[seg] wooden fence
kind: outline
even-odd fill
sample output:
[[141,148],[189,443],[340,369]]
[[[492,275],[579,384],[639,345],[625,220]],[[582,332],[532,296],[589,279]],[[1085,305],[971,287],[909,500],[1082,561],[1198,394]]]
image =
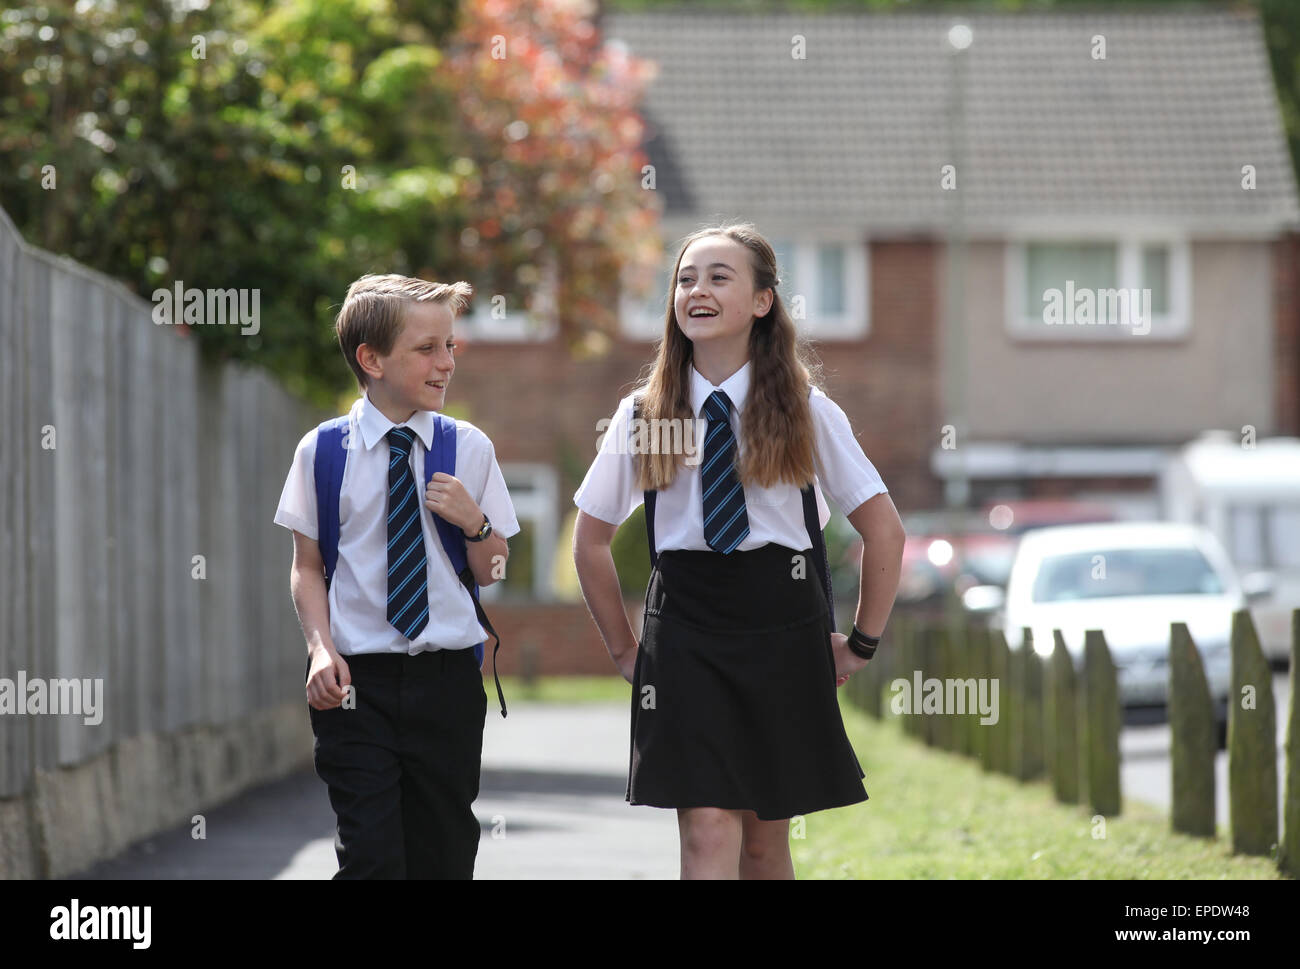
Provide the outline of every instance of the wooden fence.
[[[937,747],[977,758],[984,768],[1026,781],[1046,780],[1059,802],[1086,805],[1091,812],[1111,817],[1120,814],[1120,704],[1116,671],[1102,632],[1088,631],[1081,670],[1077,670],[1057,630],[1048,657],[1038,655],[1029,629],[1024,630],[1026,649],[1009,650],[1003,633],[976,624],[948,626],[932,617],[916,617],[896,614],[875,659],[845,687],[851,701],[875,718],[900,714],[904,733]],[[1270,670],[1263,656],[1248,610],[1235,613],[1231,646],[1232,673],[1228,707],[1228,790],[1232,851],[1273,856],[1283,872],[1300,875],[1300,717],[1295,699],[1300,661],[1300,609],[1294,613],[1282,839],[1279,843],[1276,711]],[[1214,760],[1217,746],[1213,706],[1201,659],[1185,624],[1173,623],[1170,636],[1171,826],[1177,832],[1213,838],[1215,810]],[[998,719],[982,724],[975,705],[981,679],[990,695],[992,683],[998,684]],[[931,679],[941,688],[957,683],[941,700],[930,686],[933,703],[913,703]]]
[[[102,680],[102,720],[90,725],[80,716],[0,715],[0,803],[28,795],[42,773],[86,764],[129,738],[236,724],[286,701],[302,701],[303,649],[288,589],[291,541],[271,522],[288,466],[301,434],[322,416],[281,389],[264,373],[243,366],[201,364],[196,340],[182,327],[155,325],[150,304],[99,273],[27,245],[0,210],[0,678]],[[254,738],[226,757],[264,763],[277,756]],[[60,865],[46,862],[36,872],[49,874]]]

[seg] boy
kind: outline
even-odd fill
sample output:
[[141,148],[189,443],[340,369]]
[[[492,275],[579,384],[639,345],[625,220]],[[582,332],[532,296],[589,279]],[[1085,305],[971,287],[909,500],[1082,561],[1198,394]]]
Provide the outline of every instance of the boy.
[[339,344],[363,394],[348,414],[346,461],[339,496],[338,559],[328,591],[318,533],[317,503],[313,471],[318,430],[308,431],[297,448],[274,521],[295,533],[291,591],[308,647],[307,691],[317,773],[326,784],[338,822],[335,847],[340,867],[334,878],[472,878],[481,828],[470,806],[477,797],[487,699],[473,646],[490,638],[480,624],[469,592],[457,578],[435,528],[434,513],[463,531],[470,570],[479,586],[490,585],[508,555],[506,539],[520,531],[490,440],[472,424],[456,420],[456,474],[438,473],[424,483],[424,462],[455,366],[452,324],[473,293],[468,283],[439,284],[397,275],[366,275],[351,285],[335,323]]

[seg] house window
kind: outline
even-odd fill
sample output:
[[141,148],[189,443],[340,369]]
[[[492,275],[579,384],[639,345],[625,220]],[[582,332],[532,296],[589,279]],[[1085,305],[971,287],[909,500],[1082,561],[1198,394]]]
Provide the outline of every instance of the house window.
[[520,527],[520,532],[508,540],[510,547],[504,577],[501,581],[483,588],[481,594],[484,601],[502,599],[551,600],[554,596],[551,581],[557,538],[556,516],[555,512],[558,493],[558,476],[556,470],[546,465],[523,463],[502,463],[501,468]]
[[1012,241],[1007,248],[1008,329],[1017,338],[1039,340],[1173,339],[1184,336],[1189,324],[1188,244],[1173,238],[1114,238],[1108,239],[1036,239]]
[[832,339],[858,338],[867,334],[869,326],[867,307],[868,270],[865,245],[856,241],[797,238],[775,238],[772,245],[778,260],[779,290],[787,308],[801,332],[813,338]]
[[532,311],[524,305],[528,294],[524,290],[524,284],[512,291],[504,291],[488,282],[474,282],[474,296],[469,309],[457,319],[456,332],[468,340],[499,341],[544,341],[553,338],[557,331],[556,295],[558,288],[558,278],[553,264],[538,270],[536,280],[531,283],[537,296]]
[[[853,339],[868,333],[867,293],[868,285],[866,247],[859,241],[789,237],[771,240],[778,264],[779,292],[798,329],[807,336],[823,339]],[[637,295],[626,287],[622,307],[622,328],[626,335],[641,339],[657,339],[661,334],[667,310],[670,277],[677,253],[677,244],[665,249],[662,265],[648,291]]]

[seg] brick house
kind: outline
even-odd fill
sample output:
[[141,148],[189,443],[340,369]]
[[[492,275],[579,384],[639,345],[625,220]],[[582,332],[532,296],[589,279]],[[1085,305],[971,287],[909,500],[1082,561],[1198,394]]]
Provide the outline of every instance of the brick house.
[[[676,241],[700,224],[727,218],[752,219],[780,251],[784,298],[803,297],[804,325],[824,364],[828,393],[844,407],[901,512],[937,507],[962,468],[973,504],[995,497],[1088,496],[1155,512],[1155,478],[1167,452],[1208,428],[1253,426],[1259,436],[1300,433],[1300,206],[1259,20],[1255,12],[1071,12],[969,15],[965,49],[950,14],[752,14],[688,9],[609,14],[601,21],[605,37],[660,65],[643,107],[663,214],[665,265],[655,292],[622,294],[620,333],[604,357],[574,361],[540,328],[505,331],[478,313],[466,319],[465,371],[506,377],[459,387],[466,414],[493,437],[520,510],[529,580],[498,603],[505,641],[535,649],[543,671],[612,670],[582,604],[557,603],[549,575],[572,495],[595,450],[597,420],[608,416],[653,352]],[[1047,323],[1040,294],[1052,289],[1149,292],[1146,330],[1099,307],[1105,325]],[[947,425],[956,429],[956,449],[943,446]]]

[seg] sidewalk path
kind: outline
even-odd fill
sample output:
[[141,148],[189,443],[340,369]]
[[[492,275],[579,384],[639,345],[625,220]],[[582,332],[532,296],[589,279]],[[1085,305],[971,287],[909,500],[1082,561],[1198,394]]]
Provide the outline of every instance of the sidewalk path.
[[[621,701],[615,704],[513,704],[506,720],[490,701],[485,732],[480,796],[473,806],[482,830],[475,879],[677,879],[679,872],[676,812],[628,805],[624,799],[628,764],[628,707]],[[207,840],[193,841],[188,824],[137,844],[117,857],[73,877],[95,879],[329,879],[338,868],[333,849],[334,820],[325,785],[309,770],[249,792],[206,813]]]

